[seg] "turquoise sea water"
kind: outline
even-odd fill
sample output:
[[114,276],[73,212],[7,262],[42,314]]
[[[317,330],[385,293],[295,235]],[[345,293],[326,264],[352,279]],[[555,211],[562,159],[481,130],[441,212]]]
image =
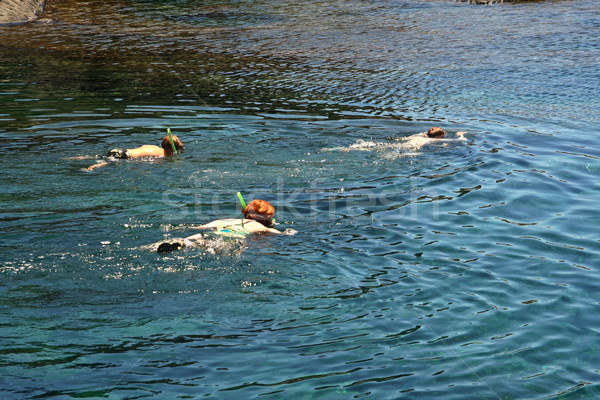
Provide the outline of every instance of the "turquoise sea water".
[[[47,2],[46,22],[0,28],[0,139],[3,149],[0,231],[0,399],[50,398],[381,399],[593,399],[600,398],[599,247],[599,145],[600,7],[595,0],[550,1],[478,6],[448,1],[180,1],[123,0],[100,2]],[[161,255],[138,248],[163,238],[191,235],[190,225],[240,215],[236,192],[273,202],[279,227],[297,229],[297,236],[248,238],[240,255],[212,255],[196,249]],[[96,161],[67,158],[99,155],[112,148],[158,143],[168,127],[184,141],[187,151],[170,159],[121,161],[87,173],[81,170]],[[325,150],[353,145],[358,139],[386,142],[433,127],[466,132],[468,141],[426,146],[418,153]]]

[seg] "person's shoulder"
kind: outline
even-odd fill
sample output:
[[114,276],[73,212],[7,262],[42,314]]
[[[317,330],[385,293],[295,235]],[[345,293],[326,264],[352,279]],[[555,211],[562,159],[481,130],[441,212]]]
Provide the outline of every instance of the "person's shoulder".
[[259,222],[251,219],[242,219],[244,220],[239,220],[240,222],[239,223],[243,225],[247,230],[258,231],[267,230],[269,229]]
[[278,234],[282,232],[274,228],[266,226],[257,221],[250,219],[243,219],[241,223],[243,227],[247,232],[254,233],[273,233]]
[[236,218],[230,218],[226,219],[222,219],[214,220],[206,224],[202,225],[202,228],[213,228],[220,227],[228,225],[233,225],[240,224],[242,223],[242,219]]
[[239,218],[225,218],[227,219],[222,219],[216,220],[213,222],[218,222],[224,224],[240,224],[250,220],[248,220]]

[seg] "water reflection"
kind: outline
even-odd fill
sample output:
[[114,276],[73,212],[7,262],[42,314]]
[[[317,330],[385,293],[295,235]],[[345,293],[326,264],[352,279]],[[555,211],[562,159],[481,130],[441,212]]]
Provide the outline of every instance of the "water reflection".
[[[575,8],[553,24],[556,15],[549,5],[531,5],[543,17],[524,22],[518,8],[504,8],[501,14],[489,13],[487,7],[466,8],[462,6],[440,7],[438,2],[380,3],[349,2],[325,6],[319,2],[270,4],[263,2],[245,3],[243,12],[238,3],[187,3],[137,2],[123,3],[114,1],[97,8],[94,3],[49,5],[46,15],[56,23],[35,26],[36,37],[18,40],[20,35],[30,35],[22,27],[8,28],[3,42],[14,39],[31,47],[53,50],[40,52],[53,66],[58,62],[82,85],[82,91],[114,88],[129,89],[124,93],[115,93],[114,97],[147,101],[156,96],[178,100],[200,101],[212,104],[230,101],[247,105],[254,100],[259,108],[274,109],[279,105],[272,100],[305,100],[321,114],[328,106],[319,106],[313,101],[327,99],[330,107],[349,106],[364,114],[408,119],[468,114],[506,113],[515,114],[544,116],[549,107],[554,115],[567,117],[561,104],[581,97],[592,98],[593,86],[578,83],[595,81],[593,50],[597,44],[589,28],[577,30],[568,18],[578,19],[583,11]],[[182,18],[212,14],[242,25],[223,28],[156,20],[152,15]],[[576,112],[578,118],[586,119],[596,103],[588,99]],[[535,51],[535,56],[527,58],[521,54],[520,40],[525,37]],[[452,22],[429,29],[425,22],[439,19]],[[580,38],[580,44],[575,48],[562,38],[573,36]],[[546,83],[543,88],[530,85],[542,74]],[[483,46],[505,50],[485,53],[475,51]],[[513,22],[511,31],[501,28],[504,18]],[[262,21],[258,26],[245,26],[245,19]],[[466,30],[465,19],[478,24]],[[548,69],[542,67],[551,61],[557,67]],[[46,75],[55,68],[42,67]],[[502,107],[509,103],[520,107]],[[518,12],[520,19],[511,18]]]

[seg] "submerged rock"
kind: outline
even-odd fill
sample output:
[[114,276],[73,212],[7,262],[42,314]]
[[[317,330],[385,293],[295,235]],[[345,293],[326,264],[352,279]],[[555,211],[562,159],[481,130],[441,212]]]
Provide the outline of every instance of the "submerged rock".
[[45,0],[0,0],[0,25],[16,25],[38,20],[40,13],[44,10]]

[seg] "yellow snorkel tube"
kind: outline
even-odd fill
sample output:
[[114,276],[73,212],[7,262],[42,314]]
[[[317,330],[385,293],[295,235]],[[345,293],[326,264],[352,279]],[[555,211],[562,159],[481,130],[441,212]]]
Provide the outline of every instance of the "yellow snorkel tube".
[[176,147],[174,143],[170,128],[167,129],[167,130],[171,145],[172,146],[173,154],[178,154]]

